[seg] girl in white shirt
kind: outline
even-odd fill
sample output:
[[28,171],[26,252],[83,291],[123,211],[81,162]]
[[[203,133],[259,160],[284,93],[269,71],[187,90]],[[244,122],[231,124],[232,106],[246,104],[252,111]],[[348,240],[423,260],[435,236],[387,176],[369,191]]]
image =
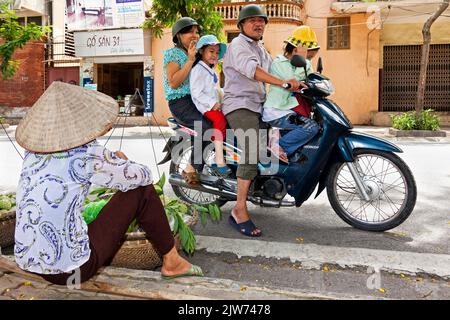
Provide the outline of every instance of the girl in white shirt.
[[199,111],[208,119],[212,122],[214,132],[212,138],[215,148],[215,163],[212,167],[218,174],[226,176],[231,173],[231,169],[226,165],[223,154],[223,142],[225,138],[227,122],[221,110],[222,106],[220,96],[221,89],[218,85],[218,78],[215,72],[214,68],[225,53],[226,47],[225,43],[220,43],[214,35],[205,35],[200,38],[196,46],[198,51],[198,55],[197,62],[191,71],[190,78],[190,88],[192,100]]

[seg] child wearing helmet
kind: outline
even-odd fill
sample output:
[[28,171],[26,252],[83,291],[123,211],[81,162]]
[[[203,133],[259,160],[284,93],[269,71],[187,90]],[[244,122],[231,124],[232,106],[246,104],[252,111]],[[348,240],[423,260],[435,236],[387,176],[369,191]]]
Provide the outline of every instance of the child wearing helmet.
[[221,101],[220,87],[218,87],[218,78],[214,69],[218,62],[224,56],[226,49],[226,45],[222,43],[213,35],[206,35],[201,37],[196,46],[198,51],[196,62],[190,74],[190,87],[192,99],[198,111],[202,113],[204,117],[211,121],[214,131],[212,138],[215,148],[215,164],[211,167],[218,174],[224,176],[229,175],[231,171],[224,161],[223,150],[223,142],[225,138],[227,122],[221,110],[222,106]]
[[[172,28],[172,40],[176,46],[164,51],[163,64],[165,97],[168,102],[170,111],[175,119],[181,124],[192,129],[197,125],[201,125],[202,132],[211,128],[211,124],[197,109],[191,98],[189,79],[189,75],[194,64],[197,51],[196,44],[199,39],[200,26],[195,20],[189,17],[183,17],[176,21]],[[190,162],[183,170],[182,175],[187,183],[191,185],[195,185],[199,184],[199,179],[197,171],[201,171],[203,164],[202,151],[198,152],[192,152]],[[203,141],[201,133],[193,139],[201,139],[202,150],[210,143]]]
[[[310,111],[298,110],[299,102],[294,94],[286,89],[276,86],[271,86],[264,105],[263,114],[263,120],[273,127],[282,129],[283,134],[278,143],[271,146],[271,151],[277,155],[282,161],[287,162],[294,160],[293,156],[298,149],[312,139],[319,132],[319,127],[317,123],[310,118]],[[296,29],[293,33],[285,42],[286,43],[283,54],[276,57],[273,62],[269,71],[273,75],[282,79],[289,79],[294,78],[300,82],[306,79],[307,74],[312,73],[311,61],[307,61],[306,75],[303,68],[296,68],[289,62],[294,55],[301,55],[306,58],[310,49],[316,50],[319,49],[314,32],[310,27],[303,26]]]

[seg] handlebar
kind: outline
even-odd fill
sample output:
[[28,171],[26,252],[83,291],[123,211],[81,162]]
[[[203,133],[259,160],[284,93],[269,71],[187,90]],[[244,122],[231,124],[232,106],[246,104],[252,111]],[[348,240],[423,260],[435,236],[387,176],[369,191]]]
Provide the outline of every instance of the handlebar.
[[284,89],[290,89],[292,87],[290,83],[283,83],[282,86]]

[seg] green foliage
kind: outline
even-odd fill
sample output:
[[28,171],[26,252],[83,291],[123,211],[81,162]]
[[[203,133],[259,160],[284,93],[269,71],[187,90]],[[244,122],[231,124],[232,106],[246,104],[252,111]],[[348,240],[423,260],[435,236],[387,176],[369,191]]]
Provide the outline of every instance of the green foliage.
[[98,215],[107,202],[107,200],[103,199],[101,199],[101,200],[89,202],[89,203],[85,205],[85,208],[82,214],[83,218],[87,224],[88,224],[95,220]]
[[45,33],[50,32],[50,28],[38,26],[33,23],[23,26],[19,24],[18,19],[14,11],[9,9],[11,1],[7,0],[0,0],[0,38],[5,42],[0,45],[0,70],[3,80],[13,77],[17,70],[21,62],[12,59],[13,54],[17,49],[22,48],[28,41],[37,40],[43,37]]
[[419,126],[420,130],[427,130],[436,131],[440,129],[439,124],[439,118],[434,112],[432,109],[425,109],[427,110],[423,110],[420,114],[419,121]]
[[397,129],[402,130],[427,130],[436,131],[440,129],[439,124],[439,119],[432,109],[427,109],[422,111],[418,117],[414,111],[412,111],[393,116],[391,116],[392,120],[392,126]]
[[151,8],[149,12],[150,17],[143,23],[143,28],[147,29],[151,29],[154,36],[161,38],[163,34],[163,29],[170,27],[174,24],[177,19],[188,16],[196,20],[202,26],[202,34],[215,34],[222,42],[224,39],[223,30],[222,32],[223,24],[222,19],[219,13],[216,11],[215,6],[222,2],[219,0],[173,0],[169,1],[165,0],[153,0]]
[[415,112],[408,112],[399,115],[391,116],[392,120],[392,127],[400,130],[414,130],[416,127],[416,117]]
[[[203,225],[206,223],[208,215],[212,221],[219,221],[222,217],[220,208],[216,205],[210,205],[206,206],[200,205],[189,205],[178,200],[168,197],[163,194],[163,188],[166,181],[165,173],[163,174],[158,182],[154,183],[155,191],[159,196],[164,206],[166,214],[169,224],[174,236],[179,235],[182,249],[189,254],[193,254],[196,247],[196,240],[193,232],[187,223],[195,212],[199,214]],[[85,209],[82,215],[87,223],[91,223],[97,216],[106,204],[117,190],[102,187],[93,190],[88,194],[95,199],[86,198],[85,203]],[[129,227],[127,232],[132,232],[137,231],[139,227],[135,219]]]
[[193,254],[196,247],[196,240],[194,234],[191,229],[186,223],[195,212],[199,213],[202,224],[205,225],[208,217],[213,221],[219,221],[222,217],[220,207],[216,205],[192,205],[184,203],[177,199],[173,199],[168,197],[163,194],[163,188],[166,180],[164,172],[159,181],[154,184],[156,192],[160,197],[164,205],[169,224],[174,235],[180,235],[181,246],[186,253]]

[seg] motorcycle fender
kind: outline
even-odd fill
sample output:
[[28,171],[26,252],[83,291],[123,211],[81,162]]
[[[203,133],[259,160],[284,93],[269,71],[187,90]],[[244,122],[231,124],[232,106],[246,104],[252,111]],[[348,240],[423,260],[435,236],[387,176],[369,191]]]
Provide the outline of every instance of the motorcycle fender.
[[354,160],[353,151],[357,149],[367,149],[383,151],[388,152],[393,152],[402,153],[403,151],[394,144],[390,142],[383,139],[366,134],[357,132],[351,132],[344,136],[339,137],[337,145],[342,157],[345,162],[353,162]]
[[331,168],[334,164],[338,162],[342,162],[342,159],[337,151],[338,150],[334,150],[332,155],[329,159],[328,162],[325,167],[320,176],[318,186],[317,192],[315,196],[316,199],[322,192],[325,188],[326,186],[326,182]]

